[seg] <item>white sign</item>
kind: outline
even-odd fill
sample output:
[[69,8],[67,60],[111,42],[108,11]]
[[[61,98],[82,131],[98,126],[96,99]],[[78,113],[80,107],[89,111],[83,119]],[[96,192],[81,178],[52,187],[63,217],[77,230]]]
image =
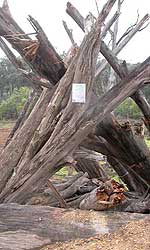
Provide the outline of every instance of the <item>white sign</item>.
[[86,84],[84,83],[73,83],[72,86],[72,102],[79,103],[85,103],[86,101]]

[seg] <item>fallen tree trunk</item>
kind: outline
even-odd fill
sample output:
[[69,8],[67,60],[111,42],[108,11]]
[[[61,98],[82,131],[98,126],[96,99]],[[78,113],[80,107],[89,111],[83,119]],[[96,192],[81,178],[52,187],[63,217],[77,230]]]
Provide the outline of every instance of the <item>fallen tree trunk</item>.
[[76,170],[79,171],[86,172],[88,173],[90,178],[98,178],[102,180],[103,181],[107,180],[107,178],[108,178],[106,173],[103,168],[98,161],[91,160],[82,158],[77,158]]
[[[92,227],[84,226],[74,222],[71,222],[66,215],[67,210],[62,210],[55,208],[36,206],[21,206],[14,204],[8,205],[0,205],[0,215],[1,219],[0,224],[0,248],[4,250],[9,249],[9,250],[34,249],[39,249],[48,244],[58,241],[63,241],[72,239],[77,238],[87,237],[96,234]],[[68,211],[68,215],[72,213]]]
[[[83,211],[75,210],[75,211],[56,208],[51,208],[47,206],[33,206],[27,205],[23,206],[15,204],[0,204],[0,248],[4,250],[35,250],[40,249],[45,246],[52,243],[59,241],[65,241],[78,238],[87,238],[97,234],[103,234],[109,232],[115,231],[122,225],[132,220],[149,219],[149,215],[124,213],[108,213],[108,214],[101,212],[92,214],[91,211]],[[93,224],[96,220],[96,226]]]

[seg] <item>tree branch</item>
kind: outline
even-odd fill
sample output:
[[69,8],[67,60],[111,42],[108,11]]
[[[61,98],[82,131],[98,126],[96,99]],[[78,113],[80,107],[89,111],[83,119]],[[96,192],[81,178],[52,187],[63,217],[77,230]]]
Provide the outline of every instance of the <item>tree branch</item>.
[[[147,13],[141,20],[128,35],[113,51],[113,52],[116,56],[125,46],[131,39],[136,33],[143,25],[143,24],[149,20],[150,17]],[[79,26],[84,32],[84,19],[82,15],[79,12],[71,3],[67,3],[67,9],[66,11],[73,19]],[[107,63],[106,59],[98,68],[96,72],[96,76],[97,78],[102,71],[103,71],[107,64]],[[102,43],[100,49],[101,53],[103,53],[105,49],[103,46],[104,46],[104,43]]]
[[75,46],[76,45],[75,41],[73,37],[72,30],[68,28],[67,23],[65,21],[61,21],[63,22],[63,27],[64,25],[65,30],[67,33],[70,40],[73,46],[74,45]]
[[110,28],[113,24],[118,18],[120,14],[117,12],[116,12],[110,20],[106,23],[104,27],[101,35],[102,36],[102,40],[106,35],[108,30],[110,30]]

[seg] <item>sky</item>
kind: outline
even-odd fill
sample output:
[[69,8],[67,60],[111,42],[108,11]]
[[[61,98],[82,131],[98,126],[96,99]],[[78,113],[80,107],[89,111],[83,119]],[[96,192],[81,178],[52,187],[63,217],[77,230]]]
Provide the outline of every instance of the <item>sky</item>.
[[[71,18],[65,13],[67,0],[8,0],[11,12],[14,18],[21,27],[26,33],[33,32],[32,28],[28,22],[27,19],[28,14],[32,15],[40,24],[46,33],[50,41],[57,50],[59,54],[70,49],[71,43],[64,29],[62,24],[62,20],[65,20],[70,28],[73,29],[73,33],[75,41],[79,44],[82,41],[84,34]],[[135,36],[123,50],[118,57],[132,63],[141,62],[149,56],[150,48],[150,24],[149,27],[141,32],[138,32]],[[140,18],[142,18],[145,14],[150,13],[150,0],[124,0],[122,7],[120,19],[119,24],[119,36],[124,33],[124,32],[130,25],[135,23],[137,16],[137,10],[139,10]],[[98,13],[96,7],[95,0],[70,0],[73,5],[77,8],[84,17],[91,11],[96,17]],[[97,0],[99,11],[106,2],[106,0]],[[0,0],[0,5],[2,5],[3,0]],[[113,8],[112,13],[116,10]]]

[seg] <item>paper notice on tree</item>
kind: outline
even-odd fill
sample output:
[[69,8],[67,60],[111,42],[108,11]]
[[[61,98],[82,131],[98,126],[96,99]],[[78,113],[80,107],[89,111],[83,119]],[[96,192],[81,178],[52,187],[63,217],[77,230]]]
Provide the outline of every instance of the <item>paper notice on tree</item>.
[[85,103],[86,101],[86,84],[84,83],[73,83],[72,86],[72,102],[77,103]]

